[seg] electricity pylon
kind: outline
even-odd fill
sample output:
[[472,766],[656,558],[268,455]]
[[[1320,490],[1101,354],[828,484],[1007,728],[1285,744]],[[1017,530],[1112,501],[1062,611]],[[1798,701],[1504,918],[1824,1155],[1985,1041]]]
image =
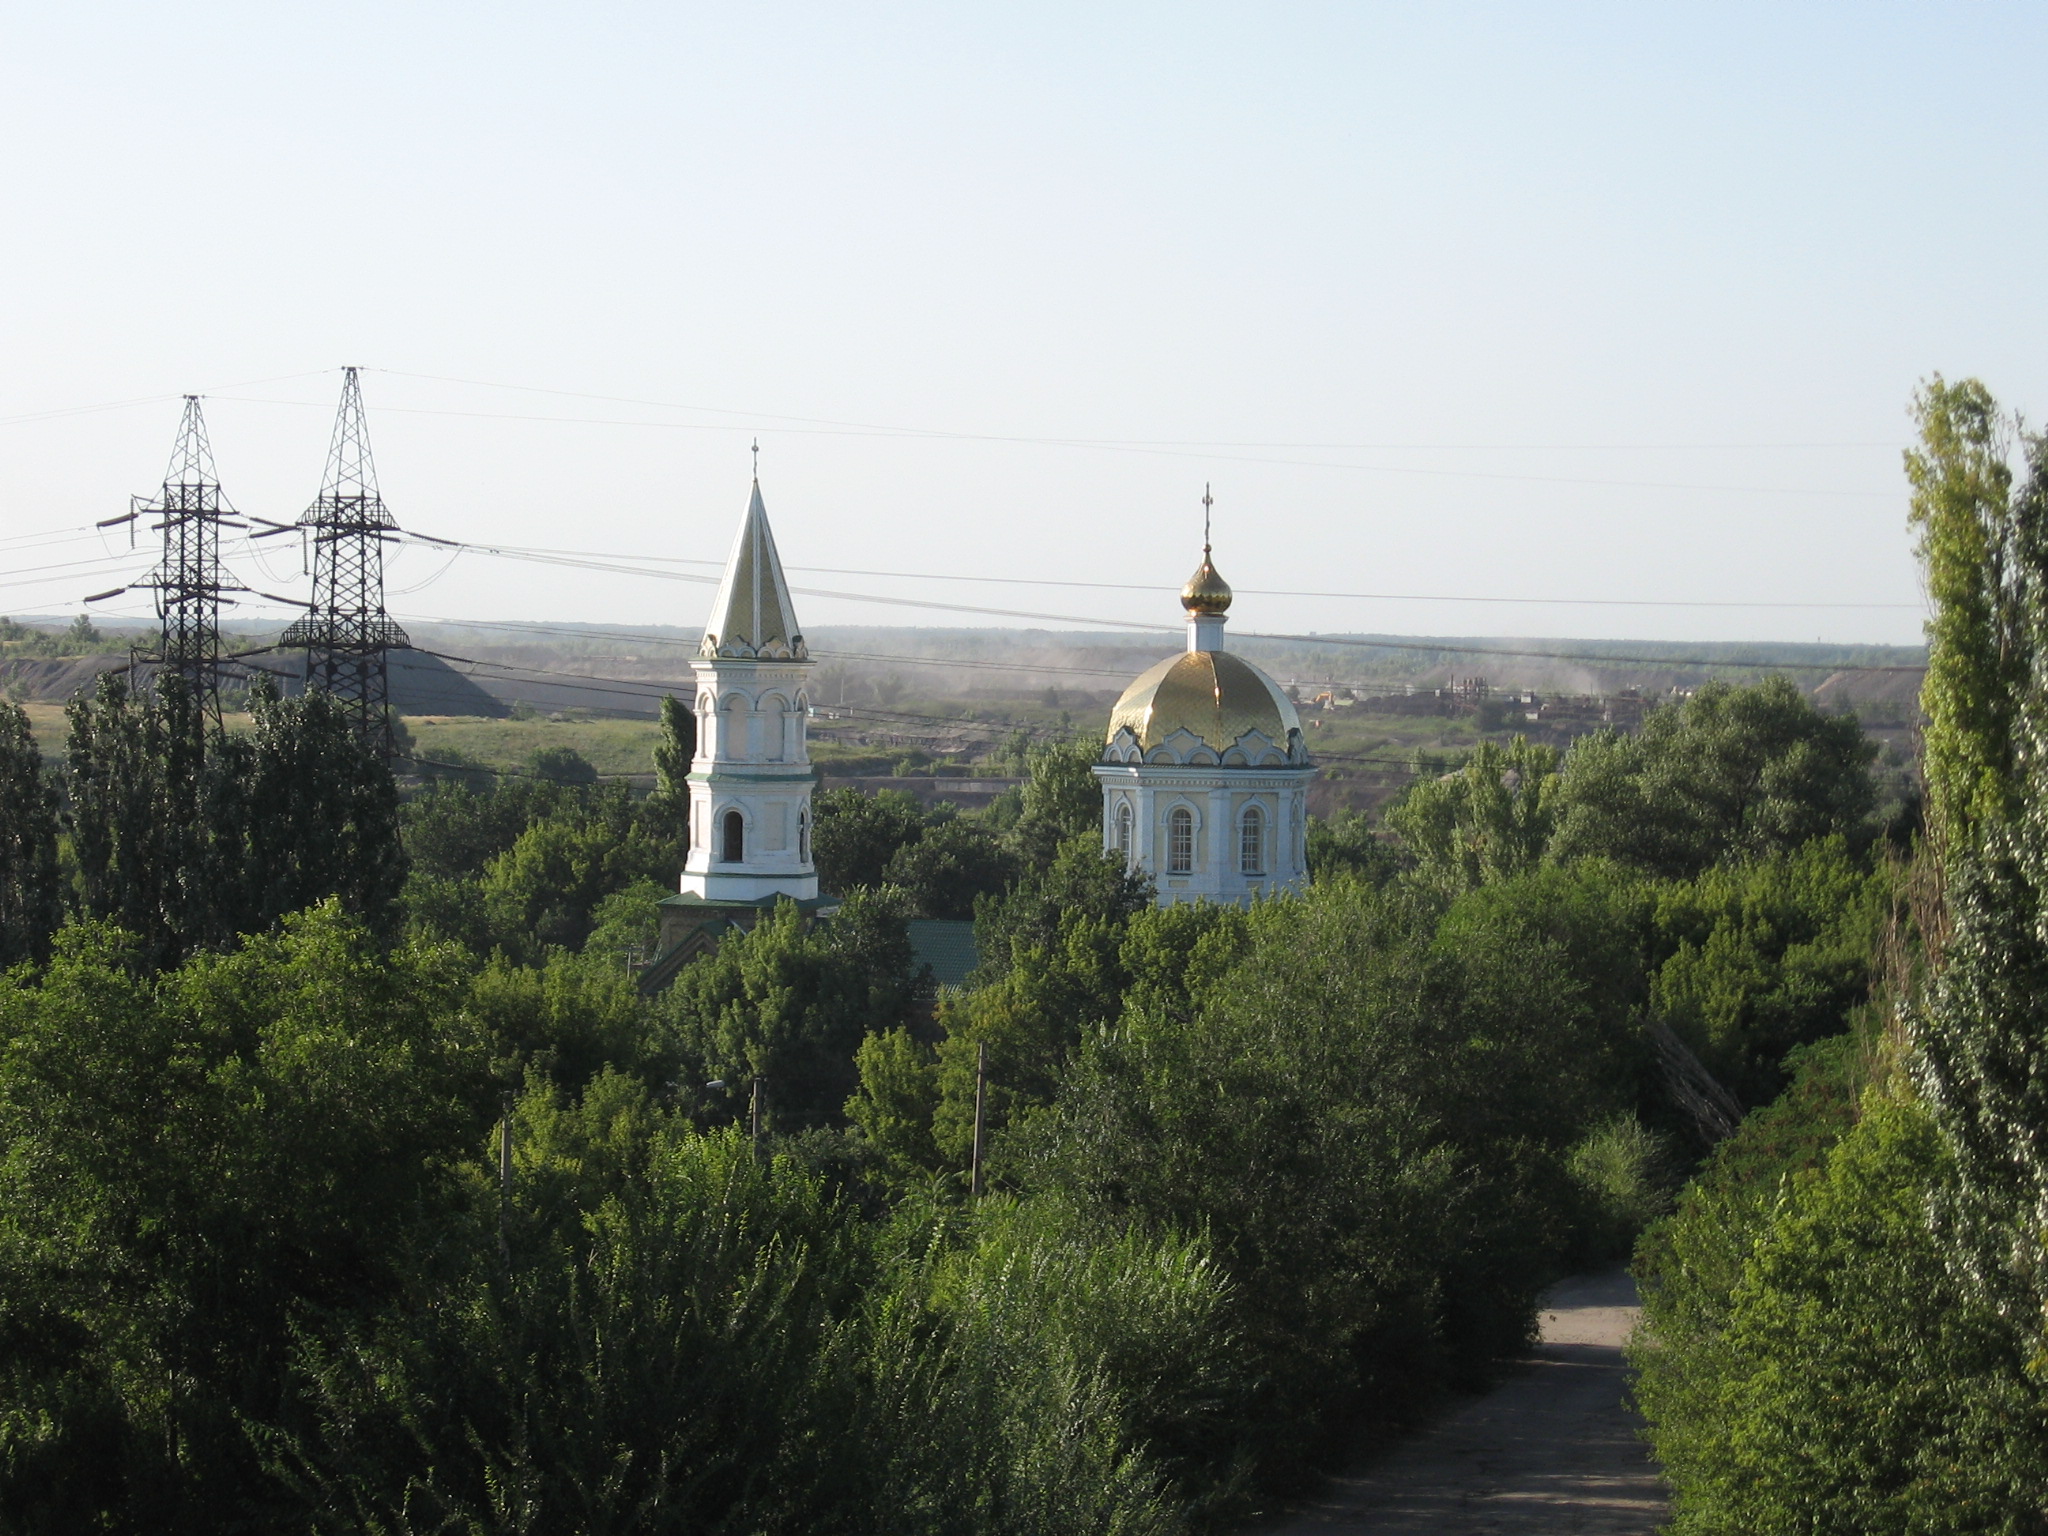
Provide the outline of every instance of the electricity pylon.
[[387,651],[408,646],[409,638],[384,610],[383,545],[396,540],[397,528],[378,491],[356,367],[345,368],[342,395],[322,489],[298,522],[313,540],[313,595],[309,613],[286,629],[281,645],[307,648],[307,686],[339,701],[349,713],[359,736],[388,760],[396,750],[389,710]]
[[183,681],[189,697],[214,724],[219,724],[222,669],[219,612],[225,594],[247,590],[225,575],[218,550],[221,527],[245,528],[222,493],[198,397],[187,395],[180,430],[159,496],[154,501],[136,497],[126,518],[107,520],[111,523],[155,516],[154,530],[162,532],[163,552],[159,566],[135,586],[152,590],[162,631],[156,649],[133,652],[130,671],[140,683],[150,675],[177,674]]

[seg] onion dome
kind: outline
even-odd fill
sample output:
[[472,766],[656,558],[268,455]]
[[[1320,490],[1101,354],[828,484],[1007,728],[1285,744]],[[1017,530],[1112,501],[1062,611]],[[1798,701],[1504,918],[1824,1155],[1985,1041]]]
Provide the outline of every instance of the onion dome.
[[1217,571],[1211,560],[1209,547],[1205,543],[1203,560],[1182,590],[1181,601],[1184,608],[1190,615],[1220,615],[1227,612],[1233,599],[1232,590]]
[[[1164,660],[1143,673],[1126,690],[1112,712],[1106,739],[1113,741],[1119,732],[1128,727],[1146,752],[1184,729],[1219,754],[1253,731],[1259,732],[1285,753],[1301,733],[1298,713],[1279,685],[1258,668],[1232,653],[1221,651],[1187,651]],[[1216,579],[1224,604],[1229,602],[1229,589]],[[1202,570],[1214,576],[1206,561]]]

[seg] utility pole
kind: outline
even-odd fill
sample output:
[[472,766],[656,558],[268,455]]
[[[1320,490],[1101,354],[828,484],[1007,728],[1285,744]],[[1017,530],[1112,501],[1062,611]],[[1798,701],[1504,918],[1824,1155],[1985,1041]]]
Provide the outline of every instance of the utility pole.
[[515,1106],[514,1095],[508,1091],[503,1095],[499,1147],[500,1209],[499,1214],[499,1240],[502,1258],[509,1264],[509,1238],[508,1234],[513,1163],[513,1117]]
[[756,1075],[752,1081],[749,1121],[750,1136],[758,1153],[764,1126],[766,1107],[766,1077]]
[[286,629],[281,645],[307,649],[307,687],[330,695],[347,710],[359,737],[388,761],[396,751],[389,710],[387,651],[409,646],[409,638],[385,611],[383,571],[384,544],[396,541],[397,528],[378,490],[356,367],[345,368],[343,389],[322,490],[298,522],[313,538],[313,600],[309,614]]
[[158,567],[135,587],[152,590],[161,631],[155,649],[132,651],[130,669],[138,687],[144,686],[144,668],[178,676],[202,719],[220,724],[221,643],[218,613],[226,594],[248,590],[226,578],[218,552],[221,527],[246,528],[222,493],[198,396],[187,395],[176,445],[157,499],[135,498],[126,517],[108,519],[102,526],[152,516],[158,519],[151,527],[162,534],[163,553]]
[[977,1043],[974,1115],[970,1183],[970,1196],[978,1201],[984,1192],[983,1165],[986,1085],[987,1081],[987,1042]]

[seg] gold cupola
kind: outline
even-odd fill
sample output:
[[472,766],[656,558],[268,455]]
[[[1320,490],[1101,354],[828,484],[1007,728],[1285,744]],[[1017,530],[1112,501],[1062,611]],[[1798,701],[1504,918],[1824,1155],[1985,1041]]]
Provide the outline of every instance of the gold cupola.
[[1232,590],[1216,569],[1211,558],[1211,548],[1205,542],[1202,562],[1183,588],[1181,594],[1182,605],[1190,615],[1219,616],[1227,612],[1233,600]]

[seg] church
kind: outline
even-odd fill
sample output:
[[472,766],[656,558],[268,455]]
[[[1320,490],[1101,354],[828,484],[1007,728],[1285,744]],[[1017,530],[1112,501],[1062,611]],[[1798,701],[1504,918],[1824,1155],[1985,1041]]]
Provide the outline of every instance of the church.
[[1277,683],[1259,668],[1223,648],[1223,633],[1233,593],[1214,566],[1205,528],[1202,562],[1180,594],[1188,622],[1185,650],[1145,671],[1127,688],[1110,715],[1103,754],[1093,771],[1103,787],[1103,847],[1153,878],[1161,906],[1200,900],[1235,904],[1306,887],[1307,791],[1316,774],[1293,703]]
[[808,914],[830,909],[835,903],[821,895],[811,849],[813,772],[807,742],[809,657],[771,531],[757,476],[694,660],[695,750],[688,778],[690,847],[677,892],[661,902],[660,959],[643,985],[664,986],[679,965],[715,946],[723,934],[750,926],[782,899],[794,900]]
[[[1307,795],[1314,772],[1295,708],[1277,682],[1222,644],[1232,592],[1215,568],[1205,528],[1202,563],[1180,594],[1188,625],[1185,649],[1142,673],[1116,702],[1095,773],[1103,789],[1103,848],[1153,879],[1161,905],[1200,900],[1238,904],[1305,886]],[[663,899],[658,960],[644,983],[656,988],[728,933],[750,927],[784,898],[813,915],[831,911],[836,893],[821,893],[812,852],[814,774],[807,746],[809,656],[773,538],[757,475],[692,667],[695,748],[688,779],[690,849],[677,893]]]

